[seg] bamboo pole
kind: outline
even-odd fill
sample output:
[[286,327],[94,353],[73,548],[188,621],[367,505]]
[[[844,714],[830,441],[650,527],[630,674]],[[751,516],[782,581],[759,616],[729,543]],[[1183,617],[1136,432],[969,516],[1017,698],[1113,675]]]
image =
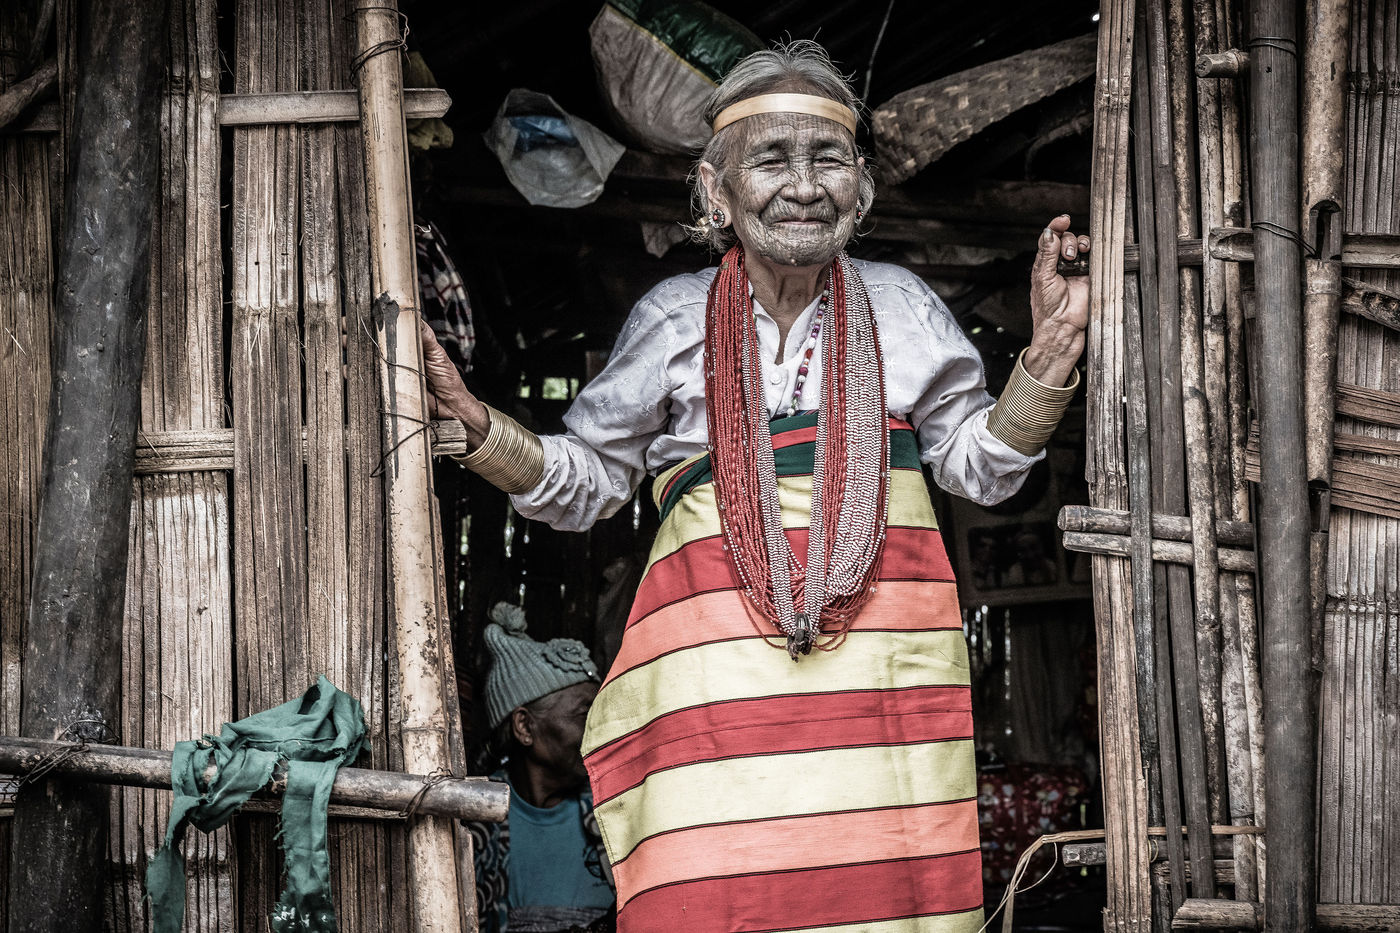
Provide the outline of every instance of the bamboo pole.
[[[400,681],[404,767],[411,772],[428,773],[450,765],[443,692],[443,652],[452,648],[442,643],[437,615],[437,571],[440,553],[433,552],[431,471],[416,299],[416,280],[400,53],[402,43],[395,4],[387,2],[356,9],[360,92],[372,245],[372,291],[376,296],[374,321],[381,351],[386,458],[384,462],[386,521]],[[461,915],[452,824],[438,817],[411,821],[408,831],[409,883],[416,932],[457,930]]]
[[[433,782],[421,775],[348,767],[338,770],[329,798],[332,804],[372,808],[389,818],[411,807],[416,813],[436,815],[461,820],[500,821],[506,814],[509,797],[508,785],[479,778],[453,779]],[[63,755],[72,743],[0,736],[0,772],[22,776],[56,761],[48,773],[91,784],[170,789],[172,752],[111,745],[90,746],[77,754]],[[285,772],[279,772],[259,794],[263,797],[280,796],[285,790]],[[206,782],[214,780],[218,766],[211,764],[203,776]]]
[[[131,478],[144,351],[151,223],[158,181],[159,106],[166,47],[162,5],[92,0],[79,6],[78,42],[84,67],[78,74],[73,146],[59,256],[52,392],[37,529],[23,683],[22,732],[41,739],[76,734],[98,742],[110,741],[121,718],[121,637],[132,488]],[[100,930],[103,923],[110,793],[105,790],[48,779],[22,787],[16,801],[9,892],[10,931]]]
[[1345,180],[1344,95],[1348,74],[1348,36],[1350,29],[1349,0],[1304,0],[1305,36],[1301,111],[1302,162],[1300,228],[1312,252],[1304,261],[1303,335],[1304,347],[1303,398],[1306,466],[1311,510],[1310,569],[1312,652],[1316,668],[1321,669],[1322,633],[1326,606],[1331,496],[1330,492],[1335,412],[1334,392],[1338,329],[1342,296],[1341,233],[1345,222],[1341,214]]
[[1261,466],[1259,534],[1264,641],[1265,726],[1268,755],[1265,774],[1270,862],[1265,891],[1268,931],[1311,930],[1316,900],[1315,838],[1316,720],[1310,650],[1308,512],[1305,465],[1296,453],[1304,446],[1301,375],[1303,371],[1299,248],[1292,230],[1298,219],[1298,142],[1296,4],[1291,0],[1278,0],[1251,8],[1251,153],[1260,352],[1258,403],[1263,457]]

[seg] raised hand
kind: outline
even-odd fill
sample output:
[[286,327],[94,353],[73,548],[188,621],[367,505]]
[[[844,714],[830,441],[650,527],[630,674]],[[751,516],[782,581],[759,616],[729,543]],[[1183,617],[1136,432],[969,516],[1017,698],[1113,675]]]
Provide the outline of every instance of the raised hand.
[[1031,273],[1031,306],[1033,321],[1033,336],[1023,361],[1027,373],[1041,382],[1058,388],[1067,382],[1084,346],[1089,313],[1089,283],[1087,278],[1078,276],[1067,279],[1056,272],[1058,258],[1074,259],[1091,249],[1091,239],[1086,235],[1076,235],[1070,229],[1069,214],[1063,214],[1050,221],[1039,239],[1036,257]]

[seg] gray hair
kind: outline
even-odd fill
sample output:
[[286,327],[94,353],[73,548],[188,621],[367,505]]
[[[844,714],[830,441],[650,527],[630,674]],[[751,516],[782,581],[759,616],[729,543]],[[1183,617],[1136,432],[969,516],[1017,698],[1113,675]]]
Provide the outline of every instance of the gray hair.
[[[797,89],[834,100],[848,107],[859,116],[865,108],[847,79],[835,66],[824,48],[813,40],[793,40],[749,55],[736,64],[720,83],[709,100],[703,114],[706,124],[712,124],[717,115],[732,104],[767,93]],[[732,137],[732,124],[711,137],[703,149],[689,178],[692,189],[692,206],[698,219],[694,225],[683,225],[694,241],[720,252],[727,250],[736,240],[731,228],[718,228],[709,223],[712,207],[698,171],[698,162],[707,162],[716,167],[717,179],[722,179],[726,166],[728,142]],[[868,211],[874,199],[874,179],[867,162],[860,170],[858,208],[862,212]],[[856,146],[857,157],[863,155]]]

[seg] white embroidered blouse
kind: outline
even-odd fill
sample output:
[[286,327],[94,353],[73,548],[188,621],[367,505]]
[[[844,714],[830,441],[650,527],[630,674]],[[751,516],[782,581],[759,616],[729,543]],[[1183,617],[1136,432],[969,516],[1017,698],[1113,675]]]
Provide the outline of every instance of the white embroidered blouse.
[[[544,436],[544,474],[536,488],[511,498],[523,516],[544,521],[559,530],[584,530],[629,502],[645,473],[655,473],[708,448],[703,364],[706,301],[716,268],[665,280],[639,301],[625,323],[604,371],[581,391],[565,416],[566,434]],[[987,432],[986,421],[994,400],[986,391],[981,359],[944,304],[920,278],[896,265],[856,261],[874,309],[882,353],[889,413],[909,421],[916,429],[921,455],[941,488],[983,504],[994,504],[1015,493],[1031,465],[1044,455],[1024,456]],[[790,329],[780,363],[778,324],[755,302],[756,324],[763,362],[762,377],[770,416],[789,407],[817,302],[806,308]],[[819,341],[802,394],[802,408],[811,410],[821,397],[822,363]]]

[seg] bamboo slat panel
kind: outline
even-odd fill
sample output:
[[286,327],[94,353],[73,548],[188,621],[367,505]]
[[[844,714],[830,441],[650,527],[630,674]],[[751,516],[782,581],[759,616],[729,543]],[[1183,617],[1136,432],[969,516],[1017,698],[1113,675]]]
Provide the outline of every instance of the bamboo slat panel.
[[[1090,229],[1098,245],[1092,256],[1092,304],[1088,345],[1091,372],[1096,374],[1089,388],[1088,478],[1092,505],[1124,511],[1128,506],[1127,473],[1123,455],[1124,419],[1123,256],[1127,219],[1128,131],[1134,33],[1134,4],[1129,0],[1114,0],[1102,6],[1099,30]],[[1136,656],[1131,626],[1121,622],[1132,617],[1133,604],[1128,559],[1094,556],[1093,581],[1098,648],[1104,797],[1109,874],[1105,929],[1147,931],[1151,922],[1151,895],[1147,861],[1146,786],[1139,747],[1136,693]]]
[[[230,365],[234,438],[233,492],[235,609],[239,630],[235,658],[236,682],[235,715],[239,718],[281,703],[303,691],[313,677],[308,645],[305,475],[299,451],[303,421],[298,268],[300,129],[284,126],[237,127],[232,131],[233,161],[231,270],[232,326]],[[295,90],[298,82],[298,10],[291,4],[242,0],[235,7],[235,91],[253,93]],[[275,818],[251,816],[238,818],[239,930],[262,931],[280,892]]]
[[[1327,605],[1321,650],[1323,667],[1319,717],[1319,897],[1323,902],[1400,904],[1400,656],[1400,519],[1333,507]],[[1400,233],[1400,114],[1395,107],[1395,84],[1400,71],[1400,39],[1395,0],[1357,0],[1352,7],[1351,66],[1347,121],[1348,167],[1344,216],[1347,232]],[[1343,315],[1339,333],[1337,381],[1392,393],[1400,392],[1400,334],[1351,315]],[[1400,429],[1338,414],[1337,431],[1390,441],[1400,440]],[[1353,270],[1362,281],[1394,290],[1400,283],[1400,273]],[[1391,457],[1361,456],[1363,460],[1393,464]]]
[[[123,658],[123,743],[162,750],[217,729],[232,716],[233,631],[229,539],[228,478],[224,472],[137,476],[134,483]],[[184,0],[170,8],[170,62],[161,132],[161,191],[152,238],[151,298],[142,397],[143,431],[190,431],[222,428],[224,421],[223,319],[219,202],[220,166],[217,112],[219,97],[217,12],[214,0]],[[148,860],[163,839],[171,797],[164,792],[123,788],[116,796],[110,841],[113,861],[108,922],[113,930],[147,929],[143,874]],[[202,933],[234,929],[234,847],[228,829],[188,835],[185,848],[190,880],[185,929]]]
[[[61,157],[57,138],[5,135],[0,137],[0,256],[0,465],[0,615],[0,733],[17,734],[20,726],[21,674],[30,586],[34,525],[41,482],[41,460],[49,398],[50,334],[54,272],[51,229],[61,195]],[[27,49],[33,29],[27,4],[0,4],[0,48]],[[7,914],[10,843],[10,818],[0,818],[0,925]],[[0,91],[24,75],[16,71],[23,64],[16,57],[0,56]]]
[[[365,708],[375,767],[397,766],[384,658],[386,640],[378,360],[369,313],[369,238],[360,136],[356,126],[281,126],[234,128],[233,256],[233,396],[236,607],[239,621],[237,714],[243,716],[296,695],[320,672],[361,700]],[[348,87],[353,21],[348,3],[317,0],[292,7],[263,0],[241,0],[236,9],[235,84],[240,94]],[[331,828],[332,883],[341,929],[405,930],[408,917],[403,907],[402,826],[360,821],[333,821]],[[271,819],[250,817],[239,828],[240,930],[260,931],[281,887],[281,855]]]

